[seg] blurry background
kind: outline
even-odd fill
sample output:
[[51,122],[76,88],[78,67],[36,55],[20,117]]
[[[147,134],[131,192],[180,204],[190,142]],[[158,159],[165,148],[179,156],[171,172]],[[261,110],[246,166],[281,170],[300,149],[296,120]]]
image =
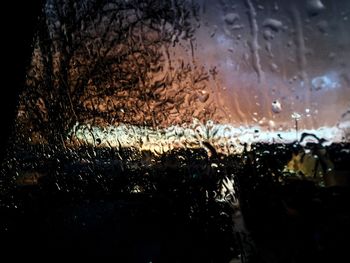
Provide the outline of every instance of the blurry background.
[[198,1],[169,1],[165,3],[157,1],[64,1],[48,0],[39,22],[39,26],[34,38],[32,61],[26,79],[26,84],[21,93],[18,111],[17,133],[32,141],[61,143],[76,123],[93,125],[98,127],[117,126],[121,124],[164,128],[174,125],[191,124],[195,118],[204,123],[210,119],[216,123],[247,127],[256,126],[273,131],[294,129],[297,118],[299,129],[316,129],[323,126],[334,127],[347,120],[350,94],[349,81],[349,45],[350,37],[346,30],[350,24],[349,17],[350,3],[346,1],[311,0],[307,1]]

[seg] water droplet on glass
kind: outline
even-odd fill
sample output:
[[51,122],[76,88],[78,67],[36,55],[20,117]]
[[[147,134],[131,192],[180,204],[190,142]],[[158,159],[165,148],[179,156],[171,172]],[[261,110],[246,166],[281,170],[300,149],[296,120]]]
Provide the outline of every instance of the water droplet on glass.
[[[278,72],[279,70],[279,68],[277,64],[273,63],[271,63],[270,66],[272,71],[274,72]],[[275,91],[274,89],[273,91]]]
[[325,20],[323,20],[317,23],[317,27],[322,34],[323,32],[323,34],[327,33],[329,26],[327,21]]
[[276,19],[270,18],[268,18],[264,20],[263,25],[265,27],[267,27],[271,29],[271,30],[278,31],[283,28],[283,23],[280,21]]
[[240,18],[238,14],[234,13],[229,13],[224,16],[224,20],[227,24],[232,25],[234,25],[239,19]]
[[280,102],[278,100],[274,100],[272,103],[272,108],[271,108],[274,113],[280,113],[282,111],[282,107]]
[[301,119],[301,115],[299,113],[295,112],[294,111],[291,115],[291,118],[295,120],[300,120]]
[[210,37],[214,37],[217,31],[218,27],[215,25],[214,25],[211,31],[210,36]]
[[268,125],[270,130],[272,130],[276,128],[276,124],[273,120],[269,120]]
[[263,35],[264,39],[268,41],[273,39],[275,36],[273,32],[269,29],[267,29],[263,31]]
[[307,3],[307,11],[309,14],[309,15],[313,16],[318,14],[325,9],[325,7],[321,0],[308,0]]

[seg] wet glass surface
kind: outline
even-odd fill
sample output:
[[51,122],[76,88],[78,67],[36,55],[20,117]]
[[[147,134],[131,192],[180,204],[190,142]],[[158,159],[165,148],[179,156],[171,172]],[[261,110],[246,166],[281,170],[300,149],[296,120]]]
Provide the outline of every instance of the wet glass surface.
[[349,27],[350,1],[313,0],[301,1],[157,0],[47,0],[40,16],[25,84],[19,95],[17,114],[6,157],[1,165],[0,200],[2,240],[6,242],[5,250],[18,249],[29,252],[39,248],[51,253],[106,256],[129,262],[337,262],[338,257],[345,256],[350,232],[349,189],[350,87],[349,74],[350,42]]

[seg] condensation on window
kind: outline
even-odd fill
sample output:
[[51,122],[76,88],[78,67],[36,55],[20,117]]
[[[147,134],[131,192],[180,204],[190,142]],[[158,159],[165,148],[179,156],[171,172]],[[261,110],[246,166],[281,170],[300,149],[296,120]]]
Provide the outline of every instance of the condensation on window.
[[[55,194],[62,193],[76,195],[82,198],[103,194],[155,195],[160,193],[175,198],[180,195],[188,201],[183,208],[188,218],[195,221],[210,212],[227,223],[230,219],[226,211],[228,206],[235,215],[241,208],[256,209],[249,202],[255,198],[251,192],[282,186],[293,180],[309,182],[319,188],[347,184],[348,168],[344,162],[349,159],[348,145],[350,133],[350,77],[349,73],[350,45],[349,27],[350,3],[346,1],[317,0],[297,1],[221,0],[217,1],[201,0],[105,0],[46,0],[33,43],[31,62],[26,74],[26,81],[19,98],[16,123],[7,157],[2,165],[1,191],[4,196],[23,188],[36,187]],[[244,255],[235,240],[228,245],[227,257],[243,259]],[[291,205],[283,199],[279,204],[291,213]],[[17,201],[10,199],[5,206],[21,206]],[[217,207],[206,213],[212,201]]]

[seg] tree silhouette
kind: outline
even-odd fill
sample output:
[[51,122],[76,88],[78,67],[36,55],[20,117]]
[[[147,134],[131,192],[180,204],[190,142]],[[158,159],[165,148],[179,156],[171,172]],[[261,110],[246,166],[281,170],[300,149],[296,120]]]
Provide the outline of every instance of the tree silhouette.
[[33,59],[27,75],[27,85],[22,95],[19,110],[19,128],[33,141],[37,136],[40,141],[56,144],[61,144],[69,129],[77,122],[81,122],[98,125],[125,123],[157,127],[189,121],[194,117],[201,120],[210,118],[216,112],[210,107],[208,85],[209,75],[204,67],[184,61],[173,62],[169,50],[181,42],[189,42],[193,49],[194,33],[193,22],[199,19],[195,5],[185,0],[162,1],[158,0],[83,0],[79,1],[67,0],[48,0],[43,11],[40,25],[34,43]]

